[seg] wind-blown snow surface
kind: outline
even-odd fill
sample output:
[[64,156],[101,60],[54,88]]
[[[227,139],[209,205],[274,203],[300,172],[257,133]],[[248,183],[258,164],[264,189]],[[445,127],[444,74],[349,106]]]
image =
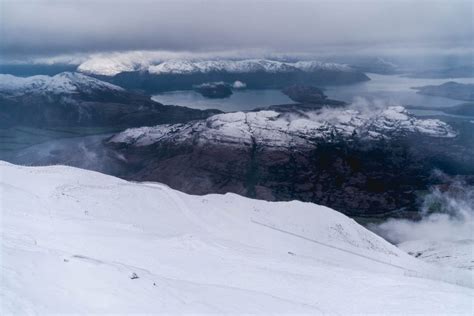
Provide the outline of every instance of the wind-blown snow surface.
[[[460,240],[413,240],[404,242],[398,245],[400,248],[417,257],[428,262],[445,265],[462,269],[474,270],[474,239],[462,239]],[[471,237],[474,233],[474,231],[471,235]]]
[[40,94],[72,94],[80,91],[84,93],[95,91],[110,90],[120,91],[124,90],[120,87],[79,73],[71,72],[64,72],[53,76],[40,75],[28,77],[18,77],[7,74],[0,74],[0,94],[13,95],[23,95],[31,93]]
[[265,59],[254,59],[232,60],[225,59],[211,60],[199,60],[173,59],[153,64],[139,62],[135,62],[131,60],[99,59],[90,59],[78,66],[78,71],[90,74],[113,76],[119,73],[127,71],[147,71],[151,74],[161,75],[164,74],[182,74],[205,73],[216,72],[239,73],[249,73],[260,72],[277,73],[301,71],[310,72],[325,70],[345,72],[356,71],[348,65],[315,61],[284,62]]
[[97,173],[63,166],[39,167],[21,167],[2,162],[0,166],[1,229],[1,257],[0,314],[41,313],[259,313],[295,313],[318,314],[329,313],[424,314],[457,313],[472,314],[474,294],[471,275],[461,270],[444,270],[413,258],[340,213],[311,203],[257,201],[230,194],[222,195],[190,196],[155,183],[133,183]]
[[356,137],[375,139],[382,139],[414,133],[435,137],[454,137],[457,133],[447,124],[437,119],[418,119],[408,113],[406,109],[400,106],[392,106],[384,109],[365,112],[349,108],[325,109],[318,112],[309,112],[302,115],[279,113],[275,111],[239,112],[215,115],[205,120],[185,124],[165,125],[129,129],[113,137],[110,142],[132,144],[136,146],[145,146],[162,141],[176,141],[180,142],[190,140],[201,142],[215,142],[229,144],[251,145],[253,143],[273,147],[312,146],[319,141],[328,141]]

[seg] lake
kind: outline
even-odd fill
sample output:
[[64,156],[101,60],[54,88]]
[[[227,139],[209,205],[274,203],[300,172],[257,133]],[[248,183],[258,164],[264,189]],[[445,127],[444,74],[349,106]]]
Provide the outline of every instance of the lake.
[[449,81],[455,81],[461,83],[474,83],[474,78],[429,79],[421,78],[411,78],[395,75],[389,75],[367,74],[372,79],[369,81],[350,85],[326,87],[325,92],[330,98],[342,100],[348,102],[352,102],[355,98],[360,97],[372,100],[381,100],[390,104],[432,107],[446,107],[466,102],[442,97],[421,95],[415,90],[410,88],[428,85],[439,85]]
[[[381,75],[369,73],[370,81],[350,85],[328,86],[323,88],[329,98],[351,102],[360,97],[370,100],[380,100],[389,104],[394,104],[433,107],[445,107],[463,103],[462,101],[433,96],[426,96],[418,94],[411,87],[430,85],[438,85],[450,81],[455,81],[461,83],[474,83],[474,78],[429,79],[411,78],[395,75]],[[198,109],[218,109],[227,112],[243,110],[250,110],[261,107],[265,107],[270,105],[295,103],[280,91],[272,89],[265,90],[237,90],[229,98],[221,99],[209,99],[192,90],[182,91],[176,91],[156,94],[151,98],[159,103],[185,106]]]
[[219,99],[211,99],[204,97],[200,94],[192,90],[178,91],[167,92],[153,95],[152,100],[169,105],[178,105],[198,109],[218,109],[225,112],[228,112],[244,110],[251,110],[257,108],[271,106],[269,105],[295,103],[280,91],[272,89],[267,89],[263,90],[236,90],[229,98]]

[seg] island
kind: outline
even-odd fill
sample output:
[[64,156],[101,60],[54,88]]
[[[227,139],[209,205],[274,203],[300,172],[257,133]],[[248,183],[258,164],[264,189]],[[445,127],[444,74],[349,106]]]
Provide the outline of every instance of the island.
[[430,85],[418,87],[411,88],[419,91],[416,93],[425,95],[436,96],[465,101],[474,101],[474,84],[465,84],[451,81],[438,85]]
[[194,86],[194,90],[199,93],[203,96],[209,98],[226,98],[230,97],[233,93],[231,87],[227,84],[223,82],[210,82]]

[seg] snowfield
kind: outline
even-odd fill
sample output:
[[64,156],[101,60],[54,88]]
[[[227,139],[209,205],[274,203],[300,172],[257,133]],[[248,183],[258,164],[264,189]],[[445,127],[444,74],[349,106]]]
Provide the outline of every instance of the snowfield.
[[[474,270],[474,240],[472,239],[450,240],[418,240],[406,241],[398,245],[398,247],[415,256],[425,261],[464,269]],[[474,231],[471,234],[472,237],[474,235]]]
[[0,314],[99,313],[175,313],[342,314],[366,313],[387,314],[472,314],[474,298],[472,275],[469,271],[432,265],[410,256],[340,213],[325,207],[303,202],[268,202],[249,199],[232,194],[221,195],[191,196],[156,183],[132,183],[99,173],[61,166],[39,167],[23,167],[0,162],[1,250]]
[[132,128],[116,135],[109,141],[113,143],[123,143],[135,146],[145,146],[164,141],[178,142],[191,141],[195,143],[221,143],[231,145],[245,145],[249,146],[253,143],[270,147],[311,147],[320,142],[329,142],[342,139],[351,139],[355,137],[367,139],[388,139],[409,134],[418,134],[433,137],[455,137],[456,133],[449,125],[437,119],[419,119],[412,115],[402,106],[390,106],[386,108],[364,112],[351,108],[334,108],[302,113],[295,113],[287,114],[274,111],[240,112],[218,114],[203,120],[184,124],[164,125],[149,127]]

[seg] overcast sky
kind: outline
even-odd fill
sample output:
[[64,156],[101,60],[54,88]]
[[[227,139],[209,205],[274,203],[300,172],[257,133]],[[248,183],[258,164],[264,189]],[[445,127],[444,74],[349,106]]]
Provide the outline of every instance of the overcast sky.
[[329,47],[335,50],[346,50],[352,47],[383,47],[391,49],[426,46],[435,48],[472,47],[474,35],[473,16],[473,1],[469,0],[381,0],[299,1],[295,0],[279,1],[251,1],[239,0],[217,1],[213,0],[165,1],[132,0],[128,1],[72,0],[0,0],[0,47],[4,56],[35,55],[54,55],[75,52],[90,52],[156,49],[198,51],[260,49],[288,52],[310,52]]

